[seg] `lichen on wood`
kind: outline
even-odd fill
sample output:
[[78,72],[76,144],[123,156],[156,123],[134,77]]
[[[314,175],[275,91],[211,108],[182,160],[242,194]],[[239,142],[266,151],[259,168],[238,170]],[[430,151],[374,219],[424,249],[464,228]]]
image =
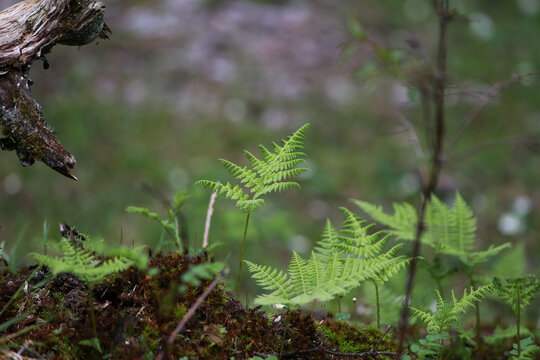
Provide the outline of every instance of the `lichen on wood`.
[[0,149],[15,151],[23,166],[31,166],[36,159],[62,174],[73,179],[77,179],[70,171],[76,164],[74,156],[67,152],[57,140],[55,134],[46,123],[40,105],[32,98],[30,88],[32,83],[28,77],[31,65],[35,60],[42,59],[57,44],[80,46],[88,44],[98,38],[107,38],[111,31],[104,22],[104,4],[93,0],[26,0],[12,6],[0,13],[0,123],[4,137],[0,141]]

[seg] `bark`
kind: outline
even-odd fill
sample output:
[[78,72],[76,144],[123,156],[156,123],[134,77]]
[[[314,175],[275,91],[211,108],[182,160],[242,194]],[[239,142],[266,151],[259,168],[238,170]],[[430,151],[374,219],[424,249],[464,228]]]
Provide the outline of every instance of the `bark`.
[[87,44],[98,38],[108,38],[110,30],[104,22],[104,6],[101,2],[90,0],[27,0],[18,3],[0,13],[0,123],[4,137],[0,141],[0,149],[15,151],[23,166],[31,166],[36,159],[62,174],[73,179],[78,179],[69,171],[75,166],[76,160],[57,140],[55,134],[46,123],[40,105],[32,98],[30,88],[32,82],[28,77],[31,65],[36,60],[43,60],[44,69],[49,66],[44,56],[57,44],[80,46]]

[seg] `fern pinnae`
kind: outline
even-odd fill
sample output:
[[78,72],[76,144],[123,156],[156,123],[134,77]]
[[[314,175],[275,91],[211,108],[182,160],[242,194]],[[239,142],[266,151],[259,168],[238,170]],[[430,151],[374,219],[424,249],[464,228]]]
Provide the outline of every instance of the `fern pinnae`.
[[309,262],[301,258],[296,251],[293,251],[291,262],[289,267],[289,271],[290,277],[296,288],[303,294],[307,294],[311,287],[308,281],[309,277],[307,273],[307,263]]
[[458,242],[460,248],[464,251],[470,251],[474,249],[474,241],[476,229],[476,220],[473,212],[458,192],[456,196],[453,208],[455,215],[456,221],[457,231],[459,235]]
[[271,267],[258,265],[248,261],[244,259],[244,261],[248,266],[249,270],[253,273],[252,277],[256,279],[258,284],[262,287],[267,290],[273,291],[273,295],[283,296],[287,296],[290,294],[291,282],[287,275],[281,271]]
[[324,264],[322,264],[322,260],[320,259],[319,258],[319,254],[312,250],[311,255],[311,260],[312,260],[309,265],[310,265],[308,269],[309,270],[314,274],[314,284],[316,287],[320,287],[323,282],[323,278]]

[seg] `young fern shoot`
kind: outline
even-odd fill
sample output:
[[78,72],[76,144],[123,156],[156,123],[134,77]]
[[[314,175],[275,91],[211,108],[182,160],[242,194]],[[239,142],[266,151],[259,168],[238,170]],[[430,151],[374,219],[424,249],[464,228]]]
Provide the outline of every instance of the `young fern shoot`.
[[298,183],[286,180],[296,177],[309,169],[296,166],[304,162],[305,155],[302,151],[304,147],[303,141],[310,124],[305,124],[285,140],[282,140],[282,145],[273,142],[271,151],[262,145],[258,145],[262,155],[262,159],[258,158],[249,151],[243,150],[250,163],[250,166],[240,166],[224,159],[218,160],[240,184],[233,185],[229,182],[224,184],[215,181],[201,180],[197,182],[226,199],[236,200],[236,207],[247,213],[240,256],[236,290],[238,295],[240,294],[242,275],[242,267],[249,223],[251,212],[265,205],[264,195],[273,192],[280,192],[295,187],[299,187]]
[[[465,289],[462,297],[458,300],[452,290],[451,301],[448,302],[443,299],[440,293],[436,290],[437,299],[436,304],[436,308],[434,312],[426,312],[413,307],[409,308],[410,313],[419,320],[426,324],[427,336],[424,345],[433,356],[438,355],[443,349],[442,345],[445,339],[449,338],[449,330],[453,327],[459,327],[461,316],[466,313],[467,308],[479,306],[476,303],[480,302],[485,296],[493,291],[492,285],[484,285],[475,289],[471,287],[470,292]],[[438,341],[438,344],[433,344],[429,339]]]
[[497,295],[506,303],[511,306],[516,316],[517,328],[516,333],[517,343],[516,347],[518,359],[521,356],[522,348],[521,349],[522,341],[520,332],[521,322],[521,316],[525,308],[540,290],[540,280],[534,275],[525,275],[520,277],[503,279],[495,278],[493,282]]

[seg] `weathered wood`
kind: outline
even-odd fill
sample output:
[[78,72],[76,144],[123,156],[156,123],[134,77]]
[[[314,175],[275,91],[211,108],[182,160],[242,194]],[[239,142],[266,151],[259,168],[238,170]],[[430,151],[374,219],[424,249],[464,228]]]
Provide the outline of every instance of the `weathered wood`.
[[0,124],[6,137],[0,140],[0,147],[4,150],[15,150],[23,166],[31,166],[36,159],[69,178],[77,179],[70,171],[75,165],[75,158],[60,145],[53,132],[46,124],[40,106],[31,96],[30,87],[32,83],[28,77],[31,65],[35,60],[42,59],[46,62],[44,55],[51,51],[52,47],[57,44],[79,46],[87,44],[98,38],[108,38],[110,30],[104,22],[104,5],[100,2],[92,0],[27,0],[16,4],[0,13]]

